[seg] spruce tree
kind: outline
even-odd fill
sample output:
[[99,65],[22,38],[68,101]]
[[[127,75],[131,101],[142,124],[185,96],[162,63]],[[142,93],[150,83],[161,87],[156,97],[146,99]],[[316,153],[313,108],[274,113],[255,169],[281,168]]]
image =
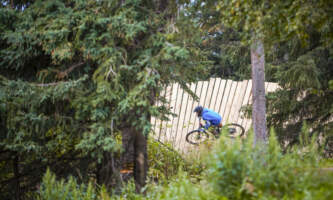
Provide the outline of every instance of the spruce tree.
[[123,151],[117,135],[122,134],[124,147],[133,146],[136,155],[125,154],[131,147],[124,150],[122,161],[134,162],[134,173],[138,192],[145,183],[147,167],[146,160],[146,139],[150,130],[150,116],[165,117],[169,113],[166,107],[156,105],[155,101],[165,101],[163,95],[159,95],[163,88],[170,83],[177,82],[188,91],[186,83],[197,80],[208,69],[205,54],[200,48],[201,36],[195,24],[178,10],[178,5],[175,1],[123,0],[116,1],[74,0],[49,0],[47,1],[14,1],[14,6],[8,6],[11,1],[3,1],[0,10],[1,47],[0,52],[0,111],[1,125],[0,156],[2,161],[1,168],[1,185],[7,185],[1,189],[1,195],[6,199],[15,193],[19,196],[28,191],[36,190],[41,177],[48,167],[60,177],[65,177],[70,174],[74,175],[84,182],[92,178],[99,184],[104,184],[110,188],[121,181],[118,171],[121,167],[120,158]]

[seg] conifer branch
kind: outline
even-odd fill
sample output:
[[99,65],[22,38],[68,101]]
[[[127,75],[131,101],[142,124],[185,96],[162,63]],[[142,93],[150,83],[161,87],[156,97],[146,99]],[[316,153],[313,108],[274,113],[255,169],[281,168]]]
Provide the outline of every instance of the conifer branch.
[[65,77],[76,68],[83,65],[84,64],[85,64],[84,62],[80,62],[80,63],[75,64],[70,67],[64,71],[58,73],[56,77],[59,79],[63,79]]

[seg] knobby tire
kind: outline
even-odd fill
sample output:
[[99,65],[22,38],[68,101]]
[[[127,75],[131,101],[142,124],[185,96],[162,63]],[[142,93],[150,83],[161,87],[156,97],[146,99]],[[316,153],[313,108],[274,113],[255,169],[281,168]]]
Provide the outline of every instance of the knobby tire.
[[[237,128],[238,132],[237,130],[237,137],[242,137],[244,135],[245,131],[244,127],[241,126],[241,125],[234,123],[229,123],[231,124],[226,124],[224,127],[228,129],[233,128]],[[231,137],[231,134],[230,135]]]
[[[208,133],[204,131],[202,132],[198,129],[199,130],[194,130],[188,133],[187,133],[186,137],[186,141],[191,144],[196,145],[198,145],[203,142],[209,139],[209,135]],[[232,137],[241,137],[244,135],[245,131],[244,127],[243,127],[240,125],[235,123],[231,123],[223,126],[223,128],[227,128],[229,130],[229,136]],[[201,138],[202,136],[203,138],[203,140],[199,142],[195,141],[192,137],[199,137],[200,140]],[[233,130],[233,127],[236,131],[235,133],[238,135],[232,134],[230,132],[230,130]],[[215,134],[215,138],[217,138],[220,136],[216,136]]]
[[[194,130],[190,132],[186,135],[186,141],[191,144],[196,145],[198,145],[203,142],[207,140],[208,140],[209,136],[208,133],[207,133],[204,131],[202,132],[198,130]],[[197,136],[202,137],[203,135],[203,138],[204,136],[203,141],[199,142],[197,142],[190,138],[194,136],[195,137],[199,137]]]

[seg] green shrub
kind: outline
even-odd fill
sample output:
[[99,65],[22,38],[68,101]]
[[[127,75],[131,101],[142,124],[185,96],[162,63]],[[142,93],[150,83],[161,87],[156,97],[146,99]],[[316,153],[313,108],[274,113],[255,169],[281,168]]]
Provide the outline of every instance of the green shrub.
[[185,164],[184,160],[178,152],[172,148],[172,145],[168,143],[163,144],[151,138],[148,141],[148,156],[149,170],[148,174],[150,178],[151,179],[160,181],[167,180],[174,176],[178,173],[179,168],[183,167]]
[[[177,199],[195,200],[226,199],[333,199],[333,173],[331,167],[332,162],[328,160],[322,160],[318,153],[314,137],[306,141],[302,139],[299,146],[289,150],[287,153],[283,153],[273,132],[270,137],[269,142],[265,148],[253,147],[253,139],[251,135],[244,141],[221,137],[209,152],[200,152],[201,158],[196,158],[191,169],[189,162],[178,157],[176,153],[153,142],[149,142],[151,155],[150,162],[153,168],[160,171],[163,181],[156,182],[152,181],[146,185],[146,195],[135,194],[135,187],[133,181],[124,186],[119,194],[109,194],[104,187],[97,190],[91,184],[87,186],[77,184],[74,178],[70,178],[65,182],[64,180],[56,181],[55,176],[48,171],[44,176],[39,195],[39,199],[51,200],[56,199],[90,200],[98,199],[107,200],[116,199],[121,200],[126,199],[131,200],[152,199],[156,200]],[[174,162],[169,162],[169,166],[162,166],[167,159],[175,159]],[[193,178],[195,168],[199,168],[197,176],[201,178]],[[168,178],[163,174],[164,170],[168,170]]]
[[148,141],[148,156],[149,170],[148,174],[150,179],[155,181],[158,180],[160,182],[167,181],[173,178],[177,175],[180,169],[186,171],[189,177],[194,178],[200,180],[201,178],[201,173],[203,172],[204,168],[203,162],[200,155],[198,153],[200,152],[196,151],[191,153],[181,154],[171,146],[173,145],[169,143],[161,143],[151,138]]
[[66,181],[63,180],[57,181],[55,176],[56,175],[52,174],[48,169],[45,175],[44,175],[40,190],[38,199],[43,200],[89,200],[98,199],[94,189],[91,183],[89,183],[87,187],[83,184],[79,185],[72,176]]
[[173,179],[167,184],[163,185],[151,185],[149,186],[147,195],[144,199],[165,200],[173,199],[199,200],[208,200],[217,199],[222,200],[227,199],[214,193],[212,189],[208,183],[204,181],[195,183],[191,182],[191,177],[187,175],[187,173],[180,171],[177,176]]
[[250,135],[245,141],[228,139],[222,137],[211,153],[207,160],[208,166],[207,175],[215,192],[223,196],[226,196],[231,199],[295,199],[314,198],[325,199],[329,197],[333,198],[333,183],[326,178],[319,178],[329,176],[332,178],[332,173],[324,174],[318,169],[319,157],[314,147],[315,145],[314,139],[310,141],[307,146],[300,146],[283,155],[273,131],[266,147],[258,148],[254,148],[252,143],[253,139]]
[[143,196],[135,193],[135,186],[133,181],[129,181],[122,189],[120,195],[111,195],[107,191],[105,187],[98,188],[94,187],[92,183],[89,183],[87,187],[85,184],[78,184],[73,177],[69,177],[67,181],[63,180],[56,180],[56,176],[48,170],[43,177],[43,181],[37,196],[39,200],[100,200],[137,199],[143,199]]

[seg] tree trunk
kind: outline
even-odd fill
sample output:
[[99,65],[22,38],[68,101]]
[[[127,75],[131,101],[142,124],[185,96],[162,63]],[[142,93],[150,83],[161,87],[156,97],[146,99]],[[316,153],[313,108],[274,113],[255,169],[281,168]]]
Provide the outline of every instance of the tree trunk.
[[127,127],[122,129],[122,146],[124,150],[124,151],[122,154],[122,168],[121,172],[122,178],[125,182],[129,181],[130,178],[133,177],[134,159],[134,140],[135,140],[133,132],[131,128],[129,128],[130,125]]
[[144,136],[142,131],[135,130],[134,153],[135,152],[134,172],[134,175],[136,190],[138,193],[142,192],[142,188],[145,187],[148,168],[147,155],[147,138]]
[[122,179],[119,173],[120,164],[119,160],[115,159],[115,154],[110,152],[104,152],[103,158],[101,163],[97,164],[96,175],[96,180],[99,185],[105,184],[104,185],[109,188],[114,188],[118,189],[121,185]]
[[19,163],[19,157],[17,156],[16,155],[13,161],[13,167],[14,175],[16,180],[15,181],[15,198],[16,200],[20,200],[21,189],[20,184],[20,180]]
[[264,48],[262,40],[256,40],[253,44],[251,48],[251,54],[252,76],[253,83],[252,86],[253,101],[252,112],[252,117],[254,132],[255,133],[254,140],[254,145],[261,143],[265,144],[267,140],[266,125],[266,110],[265,87],[265,72],[264,68],[265,62],[264,52]]
[[134,175],[135,184],[137,193],[140,193],[144,185],[145,187],[148,168],[147,157],[147,138],[143,134],[143,132],[134,128],[124,128],[122,131],[122,142],[124,151],[122,157],[122,177],[125,182],[127,181]]

